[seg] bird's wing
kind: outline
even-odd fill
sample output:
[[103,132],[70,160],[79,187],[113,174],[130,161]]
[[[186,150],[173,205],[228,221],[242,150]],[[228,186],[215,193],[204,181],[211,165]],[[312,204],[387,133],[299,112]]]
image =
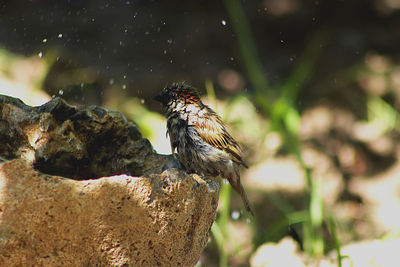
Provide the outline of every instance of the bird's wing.
[[169,137],[172,154],[174,154],[176,149],[178,145],[178,142],[177,137],[178,139],[177,132],[177,125],[179,121],[180,120],[176,117],[170,117],[172,118],[168,118],[167,123],[167,133],[166,133]]
[[237,142],[233,138],[227,131],[221,119],[215,112],[208,108],[208,111],[204,117],[200,117],[194,124],[195,127],[200,136],[204,141],[218,149],[222,150],[230,154],[235,162],[244,166],[247,167],[241,156],[241,150]]

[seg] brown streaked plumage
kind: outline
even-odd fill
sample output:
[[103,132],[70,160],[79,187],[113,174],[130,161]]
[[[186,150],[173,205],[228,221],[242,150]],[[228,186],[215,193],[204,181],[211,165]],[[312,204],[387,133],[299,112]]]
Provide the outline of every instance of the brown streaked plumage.
[[194,172],[198,174],[213,177],[220,176],[227,179],[235,190],[239,193],[247,210],[253,215],[253,212],[251,208],[240,178],[240,166],[247,167],[241,156],[241,150],[238,144],[228,132],[225,127],[220,117],[210,108],[203,104],[197,91],[193,88],[183,83],[175,83],[168,87],[164,88],[161,94],[157,95],[154,99],[161,102],[166,108],[167,126],[167,133],[170,137],[171,147],[174,154],[176,149],[179,160],[188,172]]

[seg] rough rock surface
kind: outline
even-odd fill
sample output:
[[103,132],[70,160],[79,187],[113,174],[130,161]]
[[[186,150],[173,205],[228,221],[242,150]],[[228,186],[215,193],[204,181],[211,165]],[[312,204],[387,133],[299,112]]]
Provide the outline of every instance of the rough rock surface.
[[0,95],[0,156],[9,159],[22,158],[33,164],[35,168],[48,174],[60,175],[76,179],[96,178],[108,175],[127,173],[137,176],[147,173],[158,172],[167,166],[178,166],[179,164],[171,157],[156,154],[148,140],[143,138],[135,124],[126,120],[121,113],[94,106],[86,108],[80,108],[69,105],[60,98],[55,98],[42,106],[32,107],[26,105],[18,99]]
[[121,114],[96,107],[80,108],[69,106],[60,99],[55,99],[40,107],[28,107],[16,99],[0,96],[0,157],[10,160],[0,163],[0,266],[24,266],[28,265],[51,266],[193,266],[197,261],[208,239],[209,231],[215,218],[219,186],[213,180],[202,180],[175,167],[179,166],[171,156],[156,155],[148,141],[143,138],[134,124],[127,121]]

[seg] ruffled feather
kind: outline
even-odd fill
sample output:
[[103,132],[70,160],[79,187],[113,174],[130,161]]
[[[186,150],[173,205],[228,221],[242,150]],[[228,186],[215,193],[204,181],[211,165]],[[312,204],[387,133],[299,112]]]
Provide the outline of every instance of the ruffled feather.
[[241,157],[241,150],[239,145],[227,131],[220,117],[211,109],[204,104],[204,108],[208,110],[204,114],[204,118],[200,118],[194,122],[194,125],[201,138],[206,142],[216,148],[224,151],[231,155],[234,162],[241,164],[247,168],[248,167]]

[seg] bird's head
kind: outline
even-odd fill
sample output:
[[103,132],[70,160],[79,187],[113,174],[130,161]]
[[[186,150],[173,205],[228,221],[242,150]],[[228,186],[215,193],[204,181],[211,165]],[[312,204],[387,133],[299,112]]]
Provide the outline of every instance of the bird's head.
[[160,94],[156,95],[153,99],[160,102],[167,107],[171,107],[179,105],[183,105],[186,106],[191,104],[198,105],[202,105],[200,98],[199,93],[192,87],[182,82],[183,83],[174,83],[170,86],[165,87]]

